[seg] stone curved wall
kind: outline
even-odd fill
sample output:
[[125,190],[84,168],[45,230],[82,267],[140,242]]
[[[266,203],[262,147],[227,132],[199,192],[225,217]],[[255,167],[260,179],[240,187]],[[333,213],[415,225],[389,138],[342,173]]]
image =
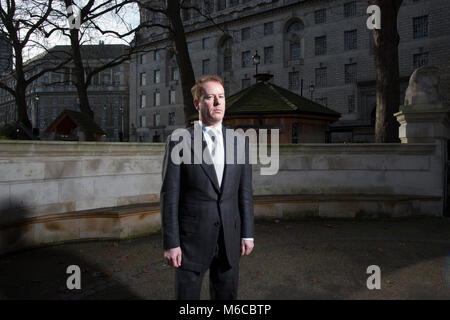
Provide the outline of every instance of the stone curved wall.
[[[142,235],[160,228],[159,197],[164,144],[147,143],[47,142],[43,141],[0,141],[0,254],[26,247],[72,240],[110,238],[123,238]],[[279,172],[275,175],[261,175],[262,166],[258,164],[253,166],[253,180],[255,200],[255,215],[262,217],[359,217],[424,215],[443,216],[445,188],[443,154],[441,144],[426,143],[422,144],[315,144],[281,145],[279,151]]]

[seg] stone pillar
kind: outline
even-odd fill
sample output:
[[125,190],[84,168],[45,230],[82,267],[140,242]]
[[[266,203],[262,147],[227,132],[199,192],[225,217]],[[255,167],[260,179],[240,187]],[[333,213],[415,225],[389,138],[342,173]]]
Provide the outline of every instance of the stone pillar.
[[399,137],[402,143],[434,143],[436,146],[435,154],[437,166],[437,179],[441,179],[443,193],[442,194],[442,203],[441,212],[448,217],[450,211],[448,177],[449,168],[448,157],[448,144],[450,137],[450,127],[449,123],[450,107],[443,104],[439,91],[439,69],[432,66],[425,66],[414,71],[410,79],[408,88],[406,92],[404,105],[399,108],[400,111],[394,115],[400,124],[399,133]]
[[439,83],[439,69],[431,66],[426,66],[416,70],[412,75],[406,92],[404,105],[400,106],[398,113],[394,114],[400,124],[399,133],[399,137],[402,143],[432,143],[438,140],[446,140],[450,139],[450,130],[449,121],[450,109],[448,106],[444,106],[440,97],[438,89]]

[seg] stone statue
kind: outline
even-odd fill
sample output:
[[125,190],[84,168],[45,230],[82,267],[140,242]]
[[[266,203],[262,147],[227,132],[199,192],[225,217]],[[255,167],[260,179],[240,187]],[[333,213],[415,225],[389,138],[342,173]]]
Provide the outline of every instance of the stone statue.
[[404,106],[414,105],[433,104],[438,104],[442,101],[439,92],[439,70],[437,67],[429,66],[424,66],[414,71],[410,79],[408,87],[406,91]]

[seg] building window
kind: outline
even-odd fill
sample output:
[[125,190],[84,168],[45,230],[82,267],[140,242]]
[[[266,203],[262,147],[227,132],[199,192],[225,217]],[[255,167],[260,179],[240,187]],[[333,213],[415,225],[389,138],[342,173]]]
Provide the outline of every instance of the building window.
[[176,102],[176,91],[174,90],[169,90],[169,104],[175,104]]
[[225,56],[224,57],[224,71],[228,71],[232,69],[232,57],[231,55],[227,55]]
[[274,47],[272,46],[268,47],[265,47],[264,50],[264,64],[271,64],[273,63],[273,59]]
[[169,112],[168,117],[168,124],[171,125],[175,125],[175,112]]
[[160,106],[160,92],[154,92],[154,97],[153,95],[154,101],[154,106]]
[[203,38],[202,41],[202,49],[211,49],[212,47],[212,39],[210,38]]
[[114,85],[120,85],[120,73],[116,73],[114,76]]
[[316,10],[314,14],[315,24],[319,24],[326,23],[326,9],[319,9],[321,10]]
[[[219,47],[219,55],[223,55],[223,71],[228,71],[232,69],[232,38],[228,38],[223,41]],[[220,70],[220,66],[218,69]]]
[[250,87],[250,79],[242,79],[242,89],[244,89]]
[[179,71],[177,67],[173,67],[171,71],[171,80],[175,81],[179,80]]
[[154,70],[154,83],[156,84],[160,83],[160,70]]
[[415,69],[428,65],[428,53],[421,53],[419,54],[415,54],[413,57],[414,69]]
[[292,126],[292,143],[297,143],[299,142],[298,137],[299,126],[298,123],[293,123]]
[[146,117],[143,115],[141,115],[140,118],[140,127],[142,128],[146,127]]
[[242,41],[249,40],[251,36],[251,31],[250,27],[246,27],[241,30],[241,39]]
[[204,75],[208,75],[210,72],[209,68],[210,62],[210,60],[208,59],[204,59],[206,60],[202,60],[202,74]]
[[297,71],[292,71],[294,72],[289,72],[289,90],[298,90],[300,87],[300,83],[299,72]]
[[350,50],[357,49],[357,30],[355,29],[356,30],[346,31],[345,30],[344,37],[344,50]]
[[264,23],[264,36],[265,36],[273,34],[273,22],[267,22],[269,23]]
[[110,85],[111,83],[111,75],[108,71],[108,73],[104,73],[102,77],[103,83],[103,85]]
[[157,24],[161,23],[162,21],[161,16],[159,12],[153,12],[152,15],[152,23]]
[[316,56],[321,55],[325,55],[327,52],[327,38],[326,36],[322,36],[320,37],[316,37],[315,40],[315,54]]
[[346,64],[345,67],[345,82],[346,84],[355,83],[357,82],[357,64],[355,63],[351,63],[353,64]]
[[194,48],[193,47],[193,46],[192,42],[187,42],[187,43],[188,52],[191,56]]
[[242,67],[250,67],[251,65],[251,55],[250,51],[244,51],[246,52],[242,52]]
[[153,124],[155,127],[160,125],[160,115],[159,113],[155,113],[153,116]]
[[286,38],[287,43],[285,43],[285,49],[288,53],[287,57],[289,60],[293,60],[301,58],[301,41],[300,34],[304,27],[301,21],[293,21],[295,22],[290,23],[286,31],[287,34],[285,40]]
[[154,61],[161,61],[161,54],[159,50],[155,50],[154,53]]
[[301,53],[300,40],[297,36],[293,37],[289,43],[289,52],[290,60],[298,59],[301,57]]
[[140,63],[141,65],[146,63],[146,55],[145,54],[141,54],[140,57]]
[[226,9],[226,2],[228,1],[224,0],[218,0],[217,6],[218,4],[218,10],[222,10]]
[[61,82],[61,74],[55,73],[55,72],[51,74],[52,79],[52,83],[55,84],[57,84]]
[[140,73],[140,84],[141,86],[145,86],[146,84],[146,73],[144,72],[142,73]]
[[325,67],[321,68],[316,68],[315,71],[315,87],[318,88],[322,88],[327,86],[327,68]]
[[422,38],[428,36],[428,16],[420,16],[422,17],[417,17],[413,18],[413,33],[414,39]]
[[140,97],[140,108],[145,108],[146,106],[146,94],[141,94]]
[[348,98],[348,113],[354,113],[355,111],[355,95],[349,95]]
[[344,16],[347,17],[356,16],[356,1],[352,1],[344,4]]

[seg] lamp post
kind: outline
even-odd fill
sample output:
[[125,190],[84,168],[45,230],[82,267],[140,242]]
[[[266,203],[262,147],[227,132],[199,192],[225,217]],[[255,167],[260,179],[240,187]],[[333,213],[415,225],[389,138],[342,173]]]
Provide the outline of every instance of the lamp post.
[[33,128],[33,133],[35,136],[39,136],[40,125],[39,116],[39,102],[40,98],[39,98],[38,94],[36,94],[34,100],[35,98],[35,106],[36,108],[35,113],[35,128]]
[[119,138],[120,142],[123,142],[124,125],[123,120],[123,108],[124,107],[120,106],[119,111],[120,111],[121,119],[121,131],[119,133]]
[[257,49],[255,55],[252,56],[253,63],[256,67],[256,74],[258,74],[258,66],[260,62],[260,56],[258,54]]
[[313,95],[315,88],[314,84],[312,82],[309,88],[309,89],[311,96],[311,100],[313,100]]
[[107,128],[108,128],[107,113],[107,106],[105,105],[103,105],[103,111],[104,111],[102,116],[102,120],[104,127],[105,128],[103,128],[106,134],[105,135],[105,141],[108,141],[109,136],[107,135],[109,134]]

